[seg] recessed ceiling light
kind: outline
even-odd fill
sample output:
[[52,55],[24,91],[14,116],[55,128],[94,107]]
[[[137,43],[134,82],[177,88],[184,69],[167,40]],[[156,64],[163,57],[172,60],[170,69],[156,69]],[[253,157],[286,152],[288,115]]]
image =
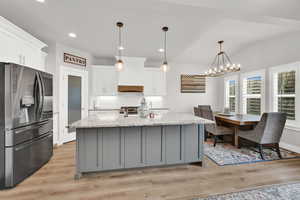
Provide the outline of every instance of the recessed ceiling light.
[[75,38],[78,36],[74,33],[69,33],[68,35],[70,36],[68,37]]
[[35,0],[40,3],[45,3],[45,0]]
[[119,46],[118,49],[122,51],[122,50],[126,49],[122,46]]
[[158,52],[162,52],[161,53],[165,51],[163,50],[165,49],[162,48],[158,49]]

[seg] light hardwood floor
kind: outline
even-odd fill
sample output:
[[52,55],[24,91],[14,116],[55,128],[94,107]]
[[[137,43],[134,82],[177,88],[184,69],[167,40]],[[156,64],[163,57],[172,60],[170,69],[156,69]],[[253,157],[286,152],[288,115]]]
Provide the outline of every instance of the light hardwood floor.
[[162,168],[154,168],[116,172],[97,173],[84,175],[82,179],[74,181],[74,161],[75,143],[69,143],[55,149],[53,157],[49,163],[42,168],[36,173],[13,189],[0,191],[0,200],[32,200],[36,199],[49,200],[100,200],[104,199],[123,200],[141,200],[145,199],[150,200],[191,199],[195,197],[205,197],[209,195],[239,191],[245,189],[265,185],[300,181],[300,159],[285,160],[243,165],[220,167],[208,160],[204,168],[193,165],[185,165]]

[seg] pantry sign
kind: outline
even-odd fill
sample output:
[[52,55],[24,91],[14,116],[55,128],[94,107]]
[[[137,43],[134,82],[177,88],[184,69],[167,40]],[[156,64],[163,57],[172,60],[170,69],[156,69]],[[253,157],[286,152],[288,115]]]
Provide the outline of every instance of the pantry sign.
[[69,63],[72,64],[86,67],[87,60],[88,59],[84,58],[70,54],[66,53],[64,53],[64,61],[65,63]]

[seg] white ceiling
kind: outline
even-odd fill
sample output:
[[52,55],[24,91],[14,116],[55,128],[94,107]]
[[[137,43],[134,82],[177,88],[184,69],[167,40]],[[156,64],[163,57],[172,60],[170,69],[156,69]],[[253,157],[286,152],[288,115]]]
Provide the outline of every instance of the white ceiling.
[[[124,36],[125,55],[146,57],[150,60],[157,61],[161,59],[161,54],[156,50],[162,47],[163,38],[161,27],[167,24],[170,28],[168,42],[169,60],[190,63],[209,64],[216,52],[216,41],[221,39],[225,40],[225,49],[229,54],[242,48],[251,43],[281,34],[299,30],[300,26],[300,0],[228,0],[224,1],[216,0],[113,0],[106,1],[98,0],[46,0],[45,4],[38,3],[34,0],[0,0],[0,14],[40,39],[50,41],[56,41],[72,47],[87,51],[97,57],[110,58],[116,55],[117,35],[115,24],[118,20],[125,23]],[[75,40],[68,37],[68,32],[75,32],[78,36]]]

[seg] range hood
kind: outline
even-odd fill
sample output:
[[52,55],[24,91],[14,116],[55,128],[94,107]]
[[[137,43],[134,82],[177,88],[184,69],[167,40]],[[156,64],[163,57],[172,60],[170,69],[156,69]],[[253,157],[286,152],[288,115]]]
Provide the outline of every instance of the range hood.
[[144,90],[144,86],[140,86],[128,85],[119,85],[118,88],[118,92],[143,92]]

